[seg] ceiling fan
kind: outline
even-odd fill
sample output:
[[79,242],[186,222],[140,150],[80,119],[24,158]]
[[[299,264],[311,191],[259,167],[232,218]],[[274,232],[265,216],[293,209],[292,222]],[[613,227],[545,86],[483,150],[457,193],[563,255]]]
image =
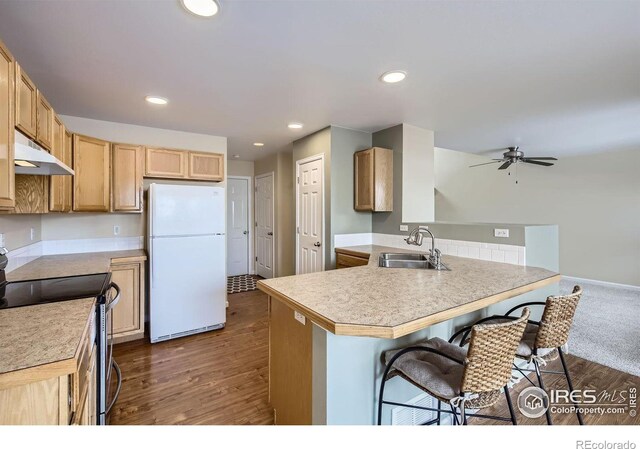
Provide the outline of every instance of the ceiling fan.
[[524,153],[520,151],[518,146],[510,147],[494,150],[492,151],[499,151],[508,150],[503,153],[503,158],[499,159],[494,159],[490,162],[472,165],[470,167],[474,167],[502,162],[502,164],[497,168],[500,170],[504,170],[508,168],[513,164],[524,163],[546,166],[551,166],[555,164],[548,162],[542,162],[545,161],[557,161],[557,158],[553,157],[524,157]]

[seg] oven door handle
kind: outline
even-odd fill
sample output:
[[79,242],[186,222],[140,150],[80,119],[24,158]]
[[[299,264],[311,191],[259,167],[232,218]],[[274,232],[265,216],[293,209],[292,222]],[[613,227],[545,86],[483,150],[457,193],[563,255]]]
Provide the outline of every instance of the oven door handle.
[[121,297],[121,290],[119,286],[116,283],[112,282],[109,286],[110,290],[112,288],[116,290],[116,295],[106,306],[106,311],[107,313],[113,309],[117,304],[119,301]]
[[121,388],[122,384],[122,377],[120,368],[116,361],[112,360],[110,369],[114,369],[116,373],[117,381],[117,385],[115,393],[111,401],[106,409],[105,415],[108,414],[114,405],[120,393]]

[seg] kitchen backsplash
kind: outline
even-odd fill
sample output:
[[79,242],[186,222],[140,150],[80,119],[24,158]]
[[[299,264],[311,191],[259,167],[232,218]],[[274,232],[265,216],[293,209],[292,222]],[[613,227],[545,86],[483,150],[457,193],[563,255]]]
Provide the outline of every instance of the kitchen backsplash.
[[9,262],[6,271],[9,272],[18,268],[44,255],[82,253],[142,249],[144,246],[144,237],[141,236],[137,237],[125,237],[86,239],[60,240],[45,240],[10,251],[8,255]]

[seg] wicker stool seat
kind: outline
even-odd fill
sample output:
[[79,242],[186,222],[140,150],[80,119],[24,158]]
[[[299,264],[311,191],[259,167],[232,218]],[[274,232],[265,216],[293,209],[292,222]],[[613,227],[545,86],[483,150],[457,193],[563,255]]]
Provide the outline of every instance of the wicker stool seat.
[[[509,421],[516,425],[515,416],[506,385],[511,380],[511,367],[529,317],[529,310],[524,308],[519,318],[505,318],[499,323],[482,324],[471,327],[468,348],[438,338],[434,338],[403,348],[386,351],[382,355],[382,361],[386,365],[381,384],[378,401],[378,424],[381,424],[383,404],[425,409],[437,412],[437,417],[425,424],[441,423],[441,413],[451,413],[456,424],[460,415],[462,424],[467,424],[466,410],[489,407],[498,401],[503,390],[509,406],[510,418],[491,416],[477,414],[473,416]],[[388,401],[384,400],[385,383],[396,375],[401,377],[438,400],[438,405],[436,409]],[[442,401],[450,405],[451,411],[441,409]]]

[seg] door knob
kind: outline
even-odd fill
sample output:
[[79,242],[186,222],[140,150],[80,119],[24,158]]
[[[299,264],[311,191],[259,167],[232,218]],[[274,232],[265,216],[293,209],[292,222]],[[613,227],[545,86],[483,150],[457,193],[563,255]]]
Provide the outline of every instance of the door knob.
[[248,231],[246,230],[242,232],[244,233],[242,234],[247,235],[248,233]]
[[321,243],[319,242],[317,242],[315,243],[314,244],[315,247],[320,247],[321,245]]
[[273,236],[273,232],[268,232],[267,235],[269,236]]

